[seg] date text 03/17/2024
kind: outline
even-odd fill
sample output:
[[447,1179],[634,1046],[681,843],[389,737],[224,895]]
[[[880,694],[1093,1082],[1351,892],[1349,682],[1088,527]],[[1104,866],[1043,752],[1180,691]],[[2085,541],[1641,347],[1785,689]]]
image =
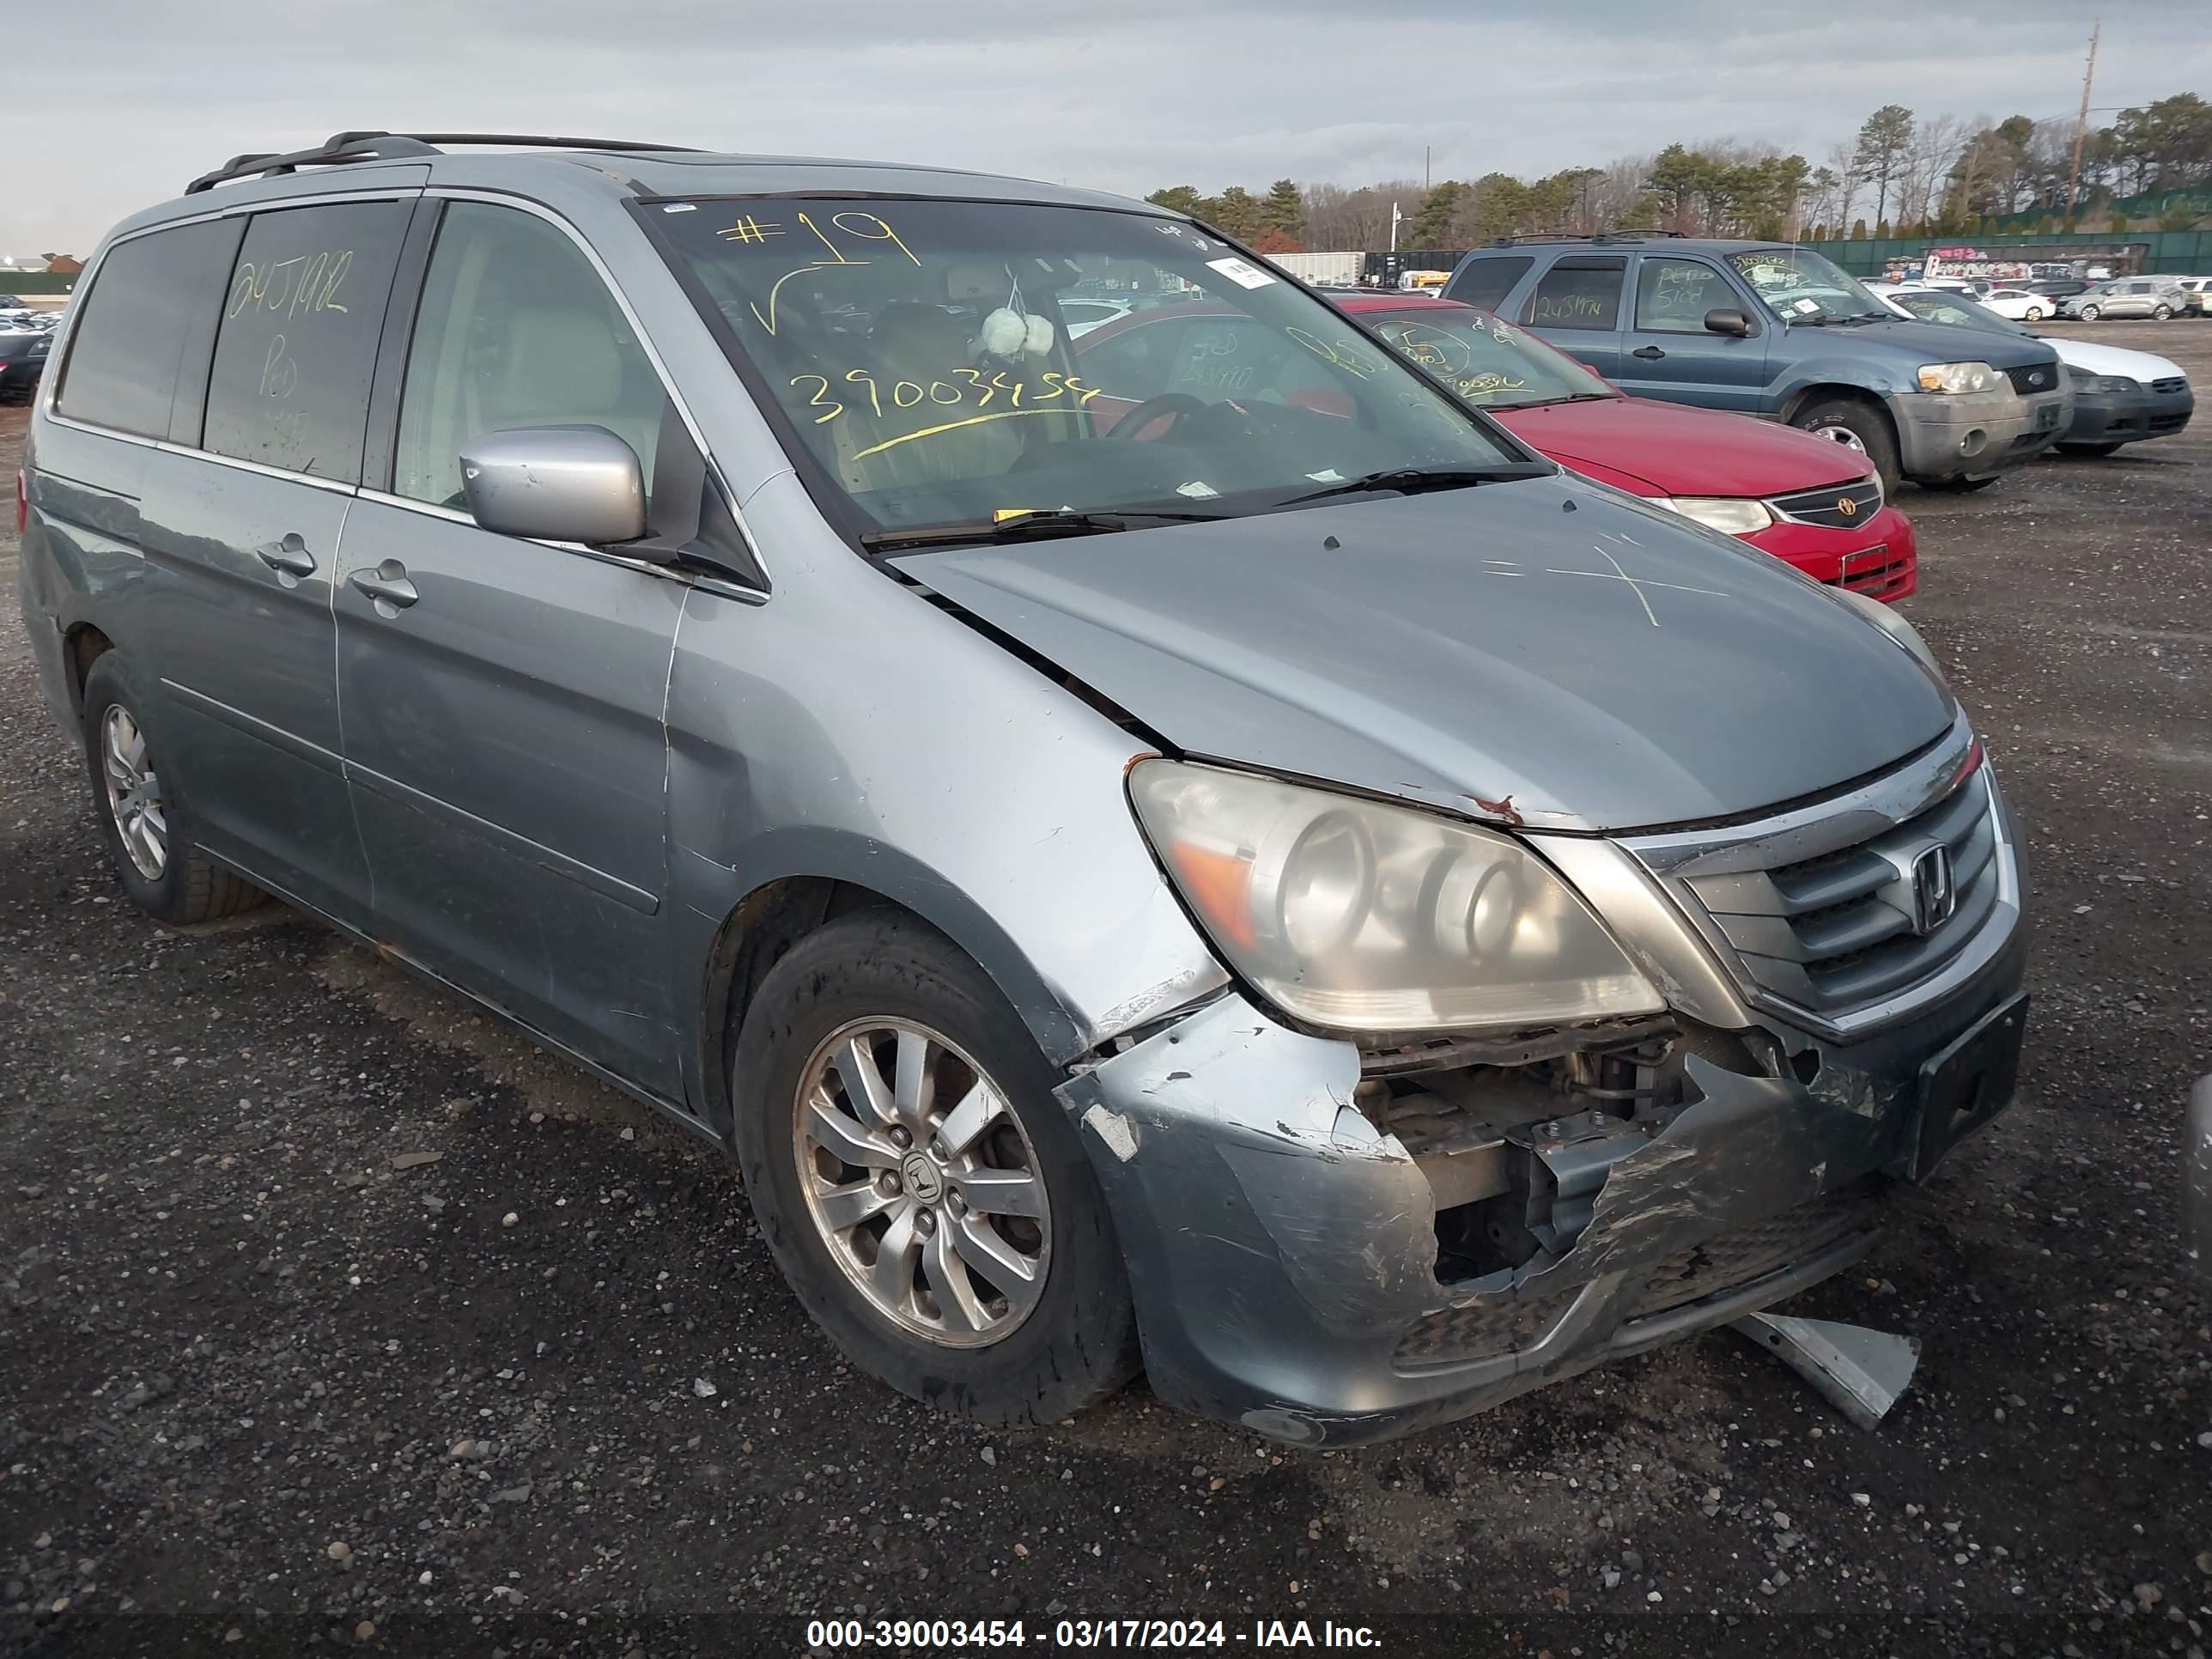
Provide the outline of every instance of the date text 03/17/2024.
[[1369,1626],[1303,1620],[1257,1620],[1244,1626],[1218,1620],[1112,1619],[1064,1619],[1032,1626],[1021,1620],[808,1620],[805,1631],[806,1650],[817,1653],[848,1650],[951,1651],[1038,1646],[1056,1649],[1220,1649],[1234,1644],[1257,1649],[1319,1648],[1375,1650],[1382,1646],[1379,1636]]

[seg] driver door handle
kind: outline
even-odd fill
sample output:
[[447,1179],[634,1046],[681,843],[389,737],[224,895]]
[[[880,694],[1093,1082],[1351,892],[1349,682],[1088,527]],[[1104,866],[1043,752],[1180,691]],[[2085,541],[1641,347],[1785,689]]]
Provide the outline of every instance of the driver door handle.
[[386,560],[374,568],[356,569],[348,579],[355,588],[373,601],[380,614],[389,617],[416,603],[420,594],[408,578],[405,567],[396,560]]
[[1662,359],[1667,354],[1662,349],[1654,345],[1646,345],[1632,351],[1631,355],[1639,359],[1654,360]]
[[279,540],[260,545],[254,550],[258,557],[274,570],[295,578],[304,578],[317,570],[317,562],[297,533],[288,533]]

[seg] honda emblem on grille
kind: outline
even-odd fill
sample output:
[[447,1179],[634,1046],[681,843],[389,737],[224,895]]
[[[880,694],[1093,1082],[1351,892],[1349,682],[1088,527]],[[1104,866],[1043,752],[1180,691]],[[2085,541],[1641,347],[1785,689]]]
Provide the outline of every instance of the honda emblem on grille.
[[1838,498],[1837,504],[1837,511],[1845,519],[1855,517],[1858,510],[1858,505],[1853,498],[1846,495]]
[[1915,902],[1915,933],[1925,936],[1954,915],[1957,902],[1950,849],[1940,843],[1926,849],[1917,856],[1912,866],[1912,881]]

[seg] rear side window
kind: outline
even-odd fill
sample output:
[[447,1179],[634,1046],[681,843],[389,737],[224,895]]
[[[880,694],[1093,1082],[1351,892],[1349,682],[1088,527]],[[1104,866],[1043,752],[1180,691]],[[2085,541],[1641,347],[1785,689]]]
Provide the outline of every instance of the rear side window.
[[209,390],[203,447],[215,453],[288,471],[352,483],[359,479],[371,379],[387,300],[411,204],[378,201],[281,210],[252,217],[224,298]]
[[1559,260],[1541,278],[1526,311],[1523,322],[1537,327],[1609,331],[1617,329],[1626,267],[1626,258],[1579,256]]
[[242,228],[237,222],[210,221],[138,236],[114,245],[100,261],[89,289],[71,302],[81,308],[57,404],[71,418],[156,439],[170,438],[172,407],[189,345],[197,337],[203,369],[208,326],[217,313]]
[[1501,306],[1507,295],[1534,265],[1534,256],[1497,256],[1468,260],[1443,291],[1445,298],[1495,311]]

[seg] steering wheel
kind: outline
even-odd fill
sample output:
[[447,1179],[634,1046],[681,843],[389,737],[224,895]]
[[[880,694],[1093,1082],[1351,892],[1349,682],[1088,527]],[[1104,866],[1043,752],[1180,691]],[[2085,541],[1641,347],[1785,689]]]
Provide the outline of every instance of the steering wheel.
[[1169,392],[1146,400],[1121,415],[1106,434],[1108,437],[1135,441],[1137,434],[1153,421],[1164,416],[1172,416],[1177,420],[1205,413],[1208,406],[1204,401],[1188,394]]

